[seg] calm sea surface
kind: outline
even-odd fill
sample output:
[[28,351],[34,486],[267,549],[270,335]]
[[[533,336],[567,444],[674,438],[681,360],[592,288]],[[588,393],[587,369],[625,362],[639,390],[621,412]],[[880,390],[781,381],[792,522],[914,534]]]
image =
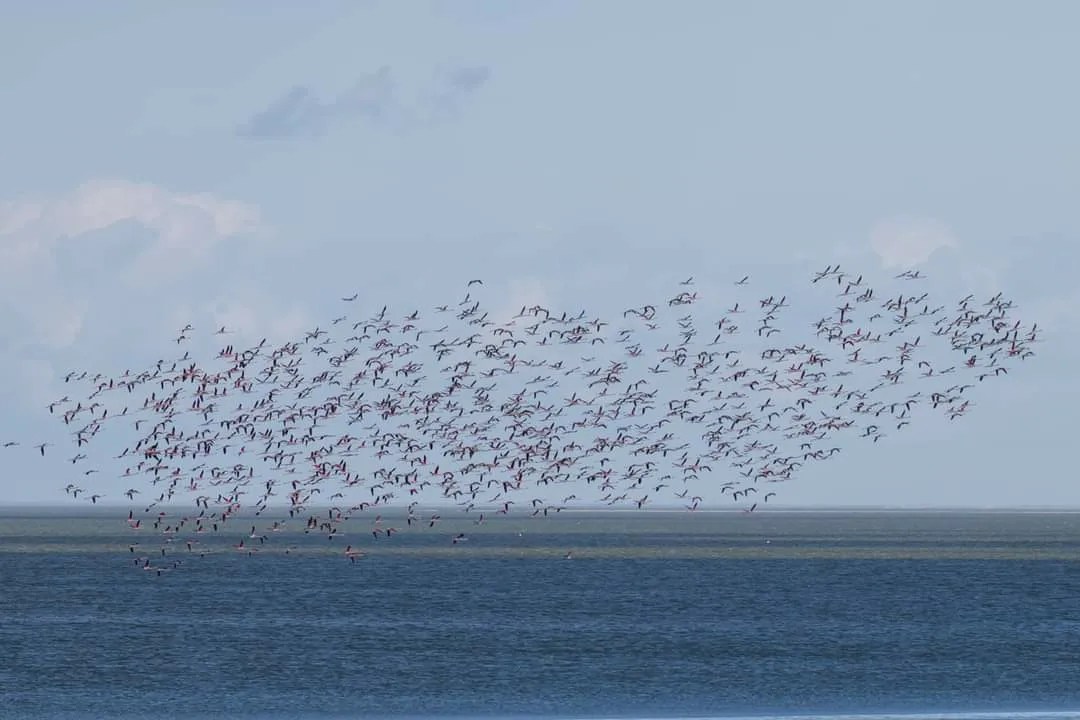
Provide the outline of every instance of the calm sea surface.
[[[1080,514],[934,513],[564,514],[554,519],[498,517],[479,527],[449,511],[443,524],[373,539],[369,519],[349,519],[347,539],[303,534],[302,523],[273,534],[250,556],[231,547],[253,524],[239,519],[232,538],[206,538],[190,553],[179,535],[165,559],[154,535],[132,532],[120,516],[85,517],[12,510],[0,512],[0,718],[614,717],[767,716],[1080,717]],[[182,566],[161,574],[138,570],[135,558],[153,554],[158,565],[180,557]],[[367,554],[352,563],[342,553],[350,541]],[[260,534],[273,522],[259,517]],[[383,527],[404,522],[384,516]]]

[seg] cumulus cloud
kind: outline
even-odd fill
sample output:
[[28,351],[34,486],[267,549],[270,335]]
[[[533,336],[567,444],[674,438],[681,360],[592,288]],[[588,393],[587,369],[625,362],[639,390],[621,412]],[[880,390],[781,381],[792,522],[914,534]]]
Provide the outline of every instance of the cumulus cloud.
[[958,246],[958,242],[948,227],[938,221],[929,218],[895,217],[881,221],[872,229],[870,239],[873,250],[878,255],[886,269],[912,269],[927,262],[934,253],[943,248],[954,248]]
[[[167,281],[189,278],[191,270],[205,271],[216,247],[226,241],[264,228],[257,208],[208,194],[178,192],[155,185],[115,179],[96,179],[57,197],[25,197],[0,203],[0,337],[0,364],[3,370],[27,379],[35,396],[53,375],[51,363],[63,357],[66,349],[79,346],[80,335],[91,324],[100,338],[93,348],[108,353],[109,344],[133,332],[160,326],[162,314],[167,316],[170,304],[182,302]],[[133,242],[124,229],[138,229]],[[117,236],[125,241],[121,248],[116,246]]]
[[206,193],[180,193],[150,184],[113,179],[98,179],[83,184],[64,196],[50,199],[30,198],[0,204],[0,274],[10,277],[20,276],[37,283],[37,273],[47,272],[57,253],[67,244],[80,242],[86,235],[127,222],[133,222],[149,231],[154,238],[135,259],[137,269],[155,274],[182,272],[203,259],[208,250],[224,239],[259,230],[262,225],[258,210],[246,204],[218,199]]

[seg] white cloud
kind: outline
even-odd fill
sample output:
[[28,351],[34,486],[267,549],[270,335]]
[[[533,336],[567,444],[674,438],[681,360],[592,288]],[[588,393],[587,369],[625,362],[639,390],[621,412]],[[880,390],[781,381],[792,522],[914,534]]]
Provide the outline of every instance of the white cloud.
[[871,245],[886,269],[910,269],[925,263],[938,250],[944,248],[955,248],[959,244],[948,227],[938,221],[929,218],[901,217],[888,218],[877,224],[871,232]]
[[[171,338],[172,328],[161,328],[176,306],[190,302],[206,291],[189,280],[192,269],[204,273],[220,244],[263,228],[258,209],[243,203],[221,199],[209,194],[177,192],[154,184],[96,178],[58,197],[23,197],[0,202],[0,336],[0,370],[24,385],[22,395],[39,397],[53,375],[52,363],[71,362],[70,351],[78,347],[78,355],[106,353],[124,338],[149,331]],[[130,239],[130,234],[104,232],[124,222],[144,229],[135,247],[117,246],[117,239]],[[81,333],[92,326],[97,336],[94,342],[79,343]],[[185,283],[162,290],[164,280],[181,280]],[[106,358],[79,358],[91,362]]]
[[191,241],[197,239],[185,237],[185,231],[192,224],[211,230],[209,242],[258,228],[258,210],[240,203],[221,200],[204,193],[178,193],[150,184],[107,179],[100,179],[84,183],[68,196],[52,203],[43,214],[55,222],[57,229],[66,234],[76,235],[103,228],[125,220],[134,220],[159,233],[165,242]]
[[0,203],[0,307],[6,317],[5,324],[21,318],[26,342],[43,341],[58,348],[70,344],[77,336],[84,311],[94,304],[95,297],[76,297],[58,268],[58,262],[75,243],[83,242],[87,233],[104,230],[123,222],[134,222],[150,231],[153,240],[125,265],[107,268],[108,275],[93,278],[85,292],[99,294],[110,291],[117,281],[138,277],[145,281],[180,273],[197,265],[218,242],[261,228],[258,210],[242,203],[218,199],[205,193],[178,193],[155,185],[111,179],[96,179],[83,184],[64,196],[49,199],[26,198]]
[[65,243],[78,242],[81,236],[125,222],[134,222],[153,233],[154,241],[138,255],[130,269],[145,277],[148,270],[154,277],[184,271],[205,257],[206,252],[222,240],[259,230],[262,225],[257,209],[242,203],[218,199],[206,193],[179,193],[152,184],[113,179],[96,179],[83,184],[64,196],[50,199],[26,198],[0,204],[0,273],[7,275],[29,271],[40,272]]
[[0,202],[0,236],[10,235],[30,225],[39,219],[43,211],[44,207],[42,203],[31,201],[14,202]]

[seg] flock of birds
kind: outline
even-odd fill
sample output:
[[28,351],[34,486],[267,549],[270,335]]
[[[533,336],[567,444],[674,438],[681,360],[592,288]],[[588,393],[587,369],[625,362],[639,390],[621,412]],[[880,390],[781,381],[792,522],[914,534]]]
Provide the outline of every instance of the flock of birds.
[[[383,523],[384,508],[404,508],[404,527],[437,528],[440,509],[455,505],[482,523],[486,513],[549,515],[576,505],[644,508],[677,502],[691,512],[703,506],[702,488],[729,497],[748,513],[775,498],[778,486],[810,463],[834,458],[845,436],[876,442],[933,410],[955,420],[972,410],[971,390],[1007,374],[1011,365],[1032,356],[1038,330],[1010,317],[1014,305],[999,294],[984,301],[969,295],[953,305],[934,305],[917,270],[899,274],[896,291],[882,297],[859,277],[830,266],[812,276],[810,285],[830,298],[828,312],[799,322],[788,296],[754,297],[749,276],[728,290],[742,299],[701,320],[709,305],[689,277],[664,302],[632,306],[612,320],[533,305],[498,319],[481,305],[482,281],[471,280],[458,302],[423,311],[344,314],[279,346],[236,347],[222,326],[216,358],[200,361],[185,348],[196,328],[185,326],[172,340],[175,351],[144,370],[108,375],[81,370],[64,376],[69,392],[47,406],[68,432],[74,448],[62,457],[75,479],[64,490],[73,498],[97,504],[108,496],[90,485],[96,474],[109,472],[125,479],[131,531],[160,537],[162,547],[133,564],[160,573],[178,565],[176,554],[203,555],[202,537],[243,526],[235,551],[252,554],[287,523],[302,524],[306,533],[340,539],[351,518],[374,516],[360,535],[385,542],[399,530]],[[100,464],[89,455],[108,436],[119,441]],[[259,518],[285,506],[288,518],[259,529]],[[57,455],[59,448],[44,442],[31,447],[43,457]],[[352,562],[363,555],[355,538],[342,553]],[[255,511],[256,526],[237,520],[244,508]],[[357,295],[340,299],[344,308],[355,308]]]

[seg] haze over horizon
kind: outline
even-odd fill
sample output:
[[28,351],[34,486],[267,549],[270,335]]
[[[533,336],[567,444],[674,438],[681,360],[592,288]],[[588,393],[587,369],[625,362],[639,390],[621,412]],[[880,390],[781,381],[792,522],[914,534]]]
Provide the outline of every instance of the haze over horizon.
[[[506,314],[533,303],[618,317],[624,307],[661,299],[687,275],[719,299],[746,273],[763,295],[789,292],[827,264],[886,277],[911,267],[928,274],[940,303],[1001,291],[1045,331],[1037,356],[979,396],[972,414],[952,423],[933,416],[875,444],[848,441],[839,457],[804,469],[777,489],[776,509],[824,507],[1080,507],[1069,428],[1076,409],[1080,352],[1080,217],[1073,197],[1080,184],[1080,100],[1065,91],[1080,57],[1073,35],[1080,5],[1066,2],[855,3],[706,2],[650,3],[347,2],[276,4],[274,13],[254,14],[241,4],[159,6],[127,0],[100,6],[67,4],[63,25],[45,5],[12,6],[0,31],[0,73],[9,96],[0,131],[6,170],[0,184],[0,443],[19,440],[20,448],[0,448],[0,506],[65,503],[68,477],[41,463],[31,446],[64,433],[45,405],[63,395],[68,370],[136,371],[174,353],[177,329],[234,327],[236,343],[282,342],[330,320],[354,291],[363,313],[388,303],[402,313],[454,300],[471,277],[483,278],[487,301]],[[85,483],[115,497],[123,480],[98,477]],[[723,506],[705,483],[705,508]],[[196,352],[212,356],[214,345],[205,338]]]

